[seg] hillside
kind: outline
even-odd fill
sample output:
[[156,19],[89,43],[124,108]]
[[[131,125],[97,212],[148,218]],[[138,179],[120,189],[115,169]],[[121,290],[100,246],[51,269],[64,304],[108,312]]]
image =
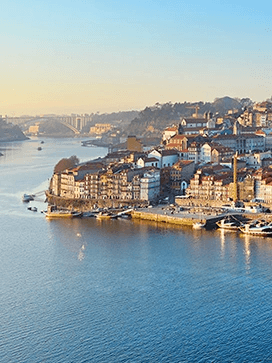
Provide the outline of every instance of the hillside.
[[139,115],[133,119],[129,125],[125,130],[126,135],[132,134],[138,136],[147,136],[153,133],[158,134],[166,128],[174,123],[178,123],[181,117],[191,117],[195,111],[196,106],[199,106],[198,114],[202,116],[205,112],[210,111],[214,114],[223,116],[230,110],[241,110],[243,106],[243,102],[229,97],[217,98],[213,103],[207,102],[205,103],[201,102],[189,103],[185,102],[172,104],[171,102],[164,104],[157,104],[152,107],[147,107],[139,113]]
[[7,123],[2,119],[0,119],[0,142],[7,141],[19,141],[28,139],[20,129],[18,126],[15,126],[9,123]]

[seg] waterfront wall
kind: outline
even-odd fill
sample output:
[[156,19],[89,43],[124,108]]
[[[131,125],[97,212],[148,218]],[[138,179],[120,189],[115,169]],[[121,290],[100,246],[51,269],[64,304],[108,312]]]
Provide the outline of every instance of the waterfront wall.
[[142,211],[133,211],[131,215],[132,215],[132,218],[137,219],[147,220],[151,221],[169,223],[167,224],[183,225],[192,226],[192,225],[197,222],[201,222],[203,223],[207,220],[203,219],[194,218],[186,217],[187,218],[175,217],[174,215],[170,215],[160,214],[150,212]]
[[141,205],[143,207],[148,205],[148,201],[132,200],[125,200],[103,199],[73,199],[56,196],[51,194],[48,191],[46,194],[48,203],[52,205],[56,205],[57,207],[62,208],[71,209],[83,212],[91,211],[95,208],[111,208],[132,207]]

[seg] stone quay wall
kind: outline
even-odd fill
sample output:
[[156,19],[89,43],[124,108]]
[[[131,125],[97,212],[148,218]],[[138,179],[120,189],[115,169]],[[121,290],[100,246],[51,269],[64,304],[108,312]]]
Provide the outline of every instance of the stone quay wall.
[[71,209],[83,212],[91,211],[95,208],[112,208],[133,207],[137,207],[140,205],[144,207],[148,205],[148,201],[134,200],[125,200],[103,199],[74,199],[61,197],[53,195],[48,192],[46,194],[48,203],[56,206],[59,208],[63,208],[73,210]]

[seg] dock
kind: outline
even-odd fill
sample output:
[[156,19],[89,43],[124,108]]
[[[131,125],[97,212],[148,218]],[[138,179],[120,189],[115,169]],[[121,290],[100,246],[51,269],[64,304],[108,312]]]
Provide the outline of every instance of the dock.
[[189,210],[183,211],[170,210],[166,208],[156,207],[152,208],[145,208],[134,210],[131,212],[132,218],[146,220],[161,222],[178,225],[191,226],[198,222],[204,224],[208,227],[212,227],[220,220],[229,216],[233,216],[237,218],[241,218],[242,214],[240,213],[232,213],[226,212],[218,214],[193,213]]

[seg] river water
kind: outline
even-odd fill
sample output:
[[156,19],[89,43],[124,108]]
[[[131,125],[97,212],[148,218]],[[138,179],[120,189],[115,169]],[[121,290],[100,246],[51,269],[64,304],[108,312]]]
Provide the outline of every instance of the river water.
[[[37,138],[28,141],[0,144],[0,150],[4,155],[0,160],[0,279],[1,283],[0,318],[0,362],[204,362],[272,362],[272,238],[244,237],[232,232],[206,231],[171,227],[161,224],[124,220],[98,221],[94,219],[46,220],[39,210],[47,208],[43,202],[44,196],[30,205],[39,207],[37,213],[29,211],[21,199],[23,193],[36,193],[46,188],[54,166],[61,158],[77,155],[83,162],[106,154],[106,149],[80,147],[80,139],[45,139],[45,143],[41,145]],[[42,145],[42,151],[36,150]]]

